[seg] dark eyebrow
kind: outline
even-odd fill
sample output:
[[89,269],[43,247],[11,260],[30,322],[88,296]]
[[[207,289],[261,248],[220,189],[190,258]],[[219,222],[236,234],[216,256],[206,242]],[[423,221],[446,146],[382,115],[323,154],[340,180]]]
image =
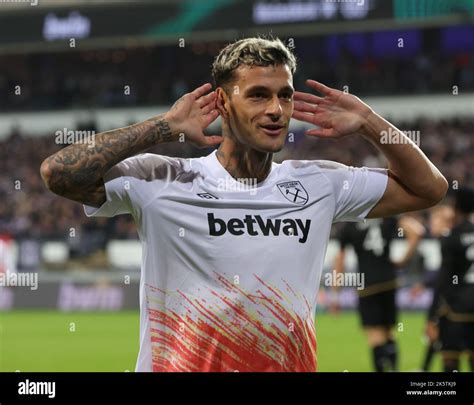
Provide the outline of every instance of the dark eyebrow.
[[[245,92],[246,95],[259,91],[264,92],[269,92],[270,90],[269,88],[264,86],[258,85],[254,86],[253,86],[247,89]],[[281,88],[278,93],[284,92],[288,92],[291,94],[295,93],[294,92],[294,90],[292,87],[288,86],[285,86]]]
[[280,93],[283,92],[289,92],[291,94],[295,93],[293,88],[289,86],[286,86],[280,89]]

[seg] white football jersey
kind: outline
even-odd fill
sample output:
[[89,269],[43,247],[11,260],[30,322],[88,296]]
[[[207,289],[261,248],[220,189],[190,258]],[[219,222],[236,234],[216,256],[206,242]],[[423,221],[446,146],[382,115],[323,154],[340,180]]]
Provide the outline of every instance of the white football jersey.
[[88,216],[111,216],[128,213],[133,215],[143,247],[140,289],[140,350],[135,371],[316,371],[316,339],[314,322],[317,296],[324,259],[332,223],[340,221],[361,221],[383,196],[387,182],[387,169],[354,168],[330,161],[288,160],[280,164],[273,162],[271,171],[263,182],[255,184],[244,179],[234,179],[220,163],[215,151],[205,157],[185,159],[152,154],[143,154],[124,160],[109,171],[105,177],[107,200],[100,208],[84,207]]

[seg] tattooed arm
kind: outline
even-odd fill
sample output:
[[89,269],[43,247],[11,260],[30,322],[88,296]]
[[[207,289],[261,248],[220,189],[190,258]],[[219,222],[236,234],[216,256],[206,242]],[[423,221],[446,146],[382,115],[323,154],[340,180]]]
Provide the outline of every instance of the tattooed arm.
[[130,126],[101,133],[95,136],[95,144],[92,148],[87,144],[73,144],[47,158],[41,165],[41,175],[46,185],[52,192],[69,199],[92,206],[99,207],[106,201],[105,187],[103,177],[114,165],[129,157],[141,152],[159,143],[175,141],[184,135],[184,139],[199,147],[213,146],[221,142],[222,138],[218,136],[205,136],[203,130],[217,118],[218,114],[215,108],[215,92],[207,93],[211,89],[211,84],[205,84],[178,100],[168,112]]

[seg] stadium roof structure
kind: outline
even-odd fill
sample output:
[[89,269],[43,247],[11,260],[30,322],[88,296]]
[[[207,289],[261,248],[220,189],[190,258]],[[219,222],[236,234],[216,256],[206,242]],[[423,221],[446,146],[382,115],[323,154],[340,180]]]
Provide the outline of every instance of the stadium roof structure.
[[474,15],[474,0],[427,0],[420,2],[405,0],[245,0],[201,0],[197,1],[171,0],[0,0],[0,53],[31,53],[55,51],[70,51],[69,38],[81,39],[81,49],[92,49],[142,46],[176,43],[178,38],[186,38],[187,43],[213,41],[217,38],[225,41],[244,36],[269,33],[285,37],[296,37],[336,33],[359,32],[378,30],[455,25],[472,23]]

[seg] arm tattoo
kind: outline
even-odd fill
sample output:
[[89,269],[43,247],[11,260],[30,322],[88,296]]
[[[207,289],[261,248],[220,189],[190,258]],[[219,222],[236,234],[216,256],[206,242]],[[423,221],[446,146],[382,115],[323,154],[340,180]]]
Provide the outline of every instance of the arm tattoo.
[[106,199],[103,177],[107,171],[122,160],[141,152],[158,143],[173,141],[173,135],[168,122],[161,115],[137,124],[114,130],[103,132],[95,136],[95,146],[91,147],[86,144],[73,144],[48,157],[43,163],[41,170],[42,176],[49,189],[57,194],[76,201],[94,206],[100,206]]
[[172,134],[171,130],[167,121],[162,119],[158,119],[156,123],[156,130],[158,138],[161,142],[168,142],[172,141]]

